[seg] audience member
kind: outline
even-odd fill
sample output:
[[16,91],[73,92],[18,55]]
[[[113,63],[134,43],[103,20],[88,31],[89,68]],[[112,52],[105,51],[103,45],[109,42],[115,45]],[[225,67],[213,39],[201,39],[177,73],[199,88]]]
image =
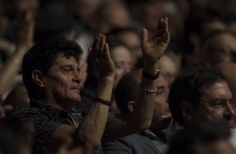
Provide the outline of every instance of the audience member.
[[168,84],[170,86],[172,82],[173,82],[176,77],[178,73],[178,70],[176,65],[174,61],[170,58],[168,54],[164,54],[160,59],[158,63],[158,68],[161,72],[161,73],[164,77]]
[[133,63],[135,65],[138,60],[142,55],[141,46],[141,40],[139,32],[137,30],[130,28],[126,28],[128,29],[117,29],[109,33],[110,37],[115,37],[115,38],[123,43],[130,49]]
[[233,35],[229,33],[225,32],[219,32],[211,36],[204,42],[200,55],[201,60],[201,64],[206,67],[213,68],[222,62],[236,62],[236,37]]
[[235,114],[235,109],[236,105],[231,92],[226,81],[224,76],[220,73],[213,70],[207,68],[197,67],[192,67],[184,70],[175,80],[172,84],[169,95],[169,105],[172,116],[175,121],[181,126],[185,128],[194,127],[200,122],[208,120],[211,121],[220,121],[222,120],[226,122],[227,127],[234,128],[235,126],[234,122]]
[[185,53],[188,53],[187,57],[193,65],[198,65],[201,58],[201,56],[199,60],[199,56],[200,50],[205,39],[206,38],[213,33],[218,31],[222,31],[226,29],[226,26],[223,19],[222,14],[219,10],[215,9],[208,8],[204,9],[191,10],[185,22],[184,30],[185,40]]
[[[226,77],[226,81],[232,93],[234,100],[236,97],[236,73],[235,75],[236,71],[236,64],[231,62],[224,62],[226,63],[221,63],[215,67],[215,69],[221,72]],[[230,139],[234,146],[235,148],[236,146],[236,129],[234,128],[235,129],[231,129],[231,135]],[[236,116],[235,119],[234,125],[236,126]]]
[[[110,57],[109,48],[105,36],[100,35],[95,38],[92,48],[90,48],[91,56],[91,60],[99,75],[99,79],[97,91],[93,99],[93,103],[88,112],[72,107],[81,100],[79,92],[81,79],[78,62],[81,49],[77,43],[68,41],[63,39],[55,39],[33,46],[25,55],[23,61],[23,80],[28,92],[30,99],[30,109],[22,110],[11,118],[11,124],[14,126],[19,126],[27,122],[32,121],[35,125],[36,131],[34,136],[33,153],[46,152],[52,152],[56,150],[59,144],[66,140],[68,137],[73,136],[74,139],[73,146],[79,146],[84,150],[89,153],[93,152],[100,144],[102,138],[103,142],[113,140],[136,132],[141,130],[146,129],[150,126],[153,114],[155,95],[155,80],[157,76],[157,62],[165,50],[170,40],[168,29],[168,18],[160,19],[157,29],[157,33],[150,41],[147,30],[143,28],[142,49],[144,57],[144,76],[141,81],[141,87],[135,108],[131,114],[114,113],[108,113],[115,74],[115,67],[113,62]],[[95,153],[102,153],[100,147]]]
[[[147,130],[136,133],[126,137],[121,138],[112,142],[108,142],[103,145],[105,154],[140,154],[147,153],[151,154],[153,153],[164,154],[168,147],[168,143],[170,140],[172,132],[168,131],[167,129],[171,123],[171,117],[169,109],[167,100],[169,91],[168,84],[160,73],[159,78],[155,80],[156,84],[156,93],[154,110],[152,122],[150,128]],[[139,69],[130,73],[122,78],[117,87],[115,94],[117,106],[122,113],[130,114],[134,111],[134,107],[136,103],[139,90],[139,85],[141,81],[142,73],[142,69]]]

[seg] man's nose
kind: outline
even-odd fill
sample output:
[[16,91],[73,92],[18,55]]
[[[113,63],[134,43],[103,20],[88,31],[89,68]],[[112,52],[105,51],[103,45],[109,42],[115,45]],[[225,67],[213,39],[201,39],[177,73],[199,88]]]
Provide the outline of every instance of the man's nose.
[[235,116],[235,108],[233,107],[229,104],[227,104],[226,107],[226,112],[230,115]]
[[75,72],[74,74],[73,81],[78,82],[76,83],[80,83],[82,80],[82,78],[80,72]]

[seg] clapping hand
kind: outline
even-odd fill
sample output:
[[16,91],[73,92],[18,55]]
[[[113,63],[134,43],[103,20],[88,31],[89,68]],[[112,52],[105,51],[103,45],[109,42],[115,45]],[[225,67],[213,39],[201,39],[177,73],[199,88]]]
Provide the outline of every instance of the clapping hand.
[[142,34],[142,50],[144,58],[144,64],[156,64],[166,49],[169,43],[170,39],[170,35],[168,29],[168,18],[161,18],[159,21],[156,31],[153,37],[149,41],[149,35],[147,30],[145,29],[143,29]]
[[106,42],[106,38],[105,36],[100,34],[100,35],[95,37],[92,47],[93,48],[89,48],[90,53],[91,57],[91,60],[93,65],[98,72],[99,76],[100,79],[104,77],[114,77],[115,73],[115,67],[113,62],[110,56],[110,53],[108,44]]

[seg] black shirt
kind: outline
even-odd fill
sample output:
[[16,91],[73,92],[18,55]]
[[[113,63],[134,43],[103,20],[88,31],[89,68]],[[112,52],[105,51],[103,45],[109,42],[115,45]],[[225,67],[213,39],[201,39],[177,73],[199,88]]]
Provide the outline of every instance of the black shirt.
[[[70,114],[69,114],[65,111],[45,103],[37,100],[31,99],[30,103],[30,107],[31,108],[22,110],[14,114],[12,118],[10,120],[10,124],[18,128],[23,124],[27,122],[33,122],[35,126],[34,142],[33,145],[32,150],[34,154],[40,154],[41,149],[44,145],[45,146],[51,135],[56,129],[58,127],[63,124],[65,124],[73,126],[77,128],[82,121],[85,116],[87,112],[86,110],[83,110],[77,107],[76,106],[72,108]],[[101,146],[94,152],[97,154],[102,154],[103,152]]]

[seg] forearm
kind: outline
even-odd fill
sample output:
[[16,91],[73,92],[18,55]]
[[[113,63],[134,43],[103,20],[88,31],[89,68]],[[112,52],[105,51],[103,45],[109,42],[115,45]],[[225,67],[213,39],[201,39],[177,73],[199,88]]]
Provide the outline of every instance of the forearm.
[[9,58],[2,68],[0,72],[0,86],[1,84],[0,92],[0,96],[2,96],[9,88],[12,84],[14,80],[14,79],[21,67],[23,57],[27,49],[26,47],[19,47],[21,48],[17,48],[16,52]]
[[[80,142],[91,142],[93,143],[91,144],[96,146],[100,145],[100,141],[104,131],[107,119],[108,114],[109,106],[105,105],[100,102],[94,101],[92,105],[84,119],[80,125],[76,130],[76,134]],[[110,77],[102,78],[98,84],[97,92],[96,92],[95,96],[102,99],[110,101],[111,97],[114,79],[114,75]]]
[[13,43],[9,41],[2,38],[0,38],[0,50],[4,52],[9,52],[7,51],[11,50],[11,48],[13,45]]
[[[155,103],[155,99],[156,93],[148,93],[142,88],[140,88],[138,98],[136,101],[136,104],[132,113],[131,112],[132,119],[136,119],[137,120],[132,120],[134,123],[134,125],[137,125],[137,129],[139,130],[143,130],[149,128],[151,124],[152,120],[154,107]],[[156,88],[155,80],[145,79],[147,78],[142,77],[141,82],[140,84],[146,89],[155,90]],[[155,64],[147,64],[149,65],[144,65],[144,71],[151,74],[157,74],[157,65]]]

